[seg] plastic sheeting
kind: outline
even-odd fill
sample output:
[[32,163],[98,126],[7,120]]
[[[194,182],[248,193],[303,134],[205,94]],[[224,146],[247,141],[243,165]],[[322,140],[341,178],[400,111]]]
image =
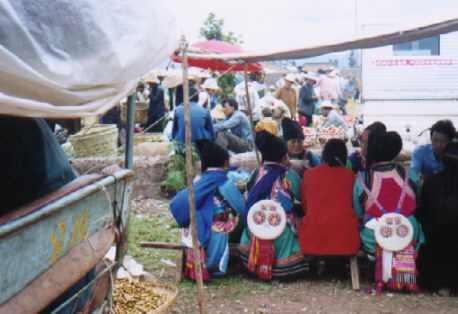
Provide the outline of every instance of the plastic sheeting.
[[178,47],[179,37],[175,19],[162,5],[161,1],[139,0],[107,0],[103,1],[83,0],[74,1],[56,0],[12,0],[0,2],[0,113],[21,116],[55,118],[70,118],[104,113],[127,95],[133,92],[140,77],[166,59]]

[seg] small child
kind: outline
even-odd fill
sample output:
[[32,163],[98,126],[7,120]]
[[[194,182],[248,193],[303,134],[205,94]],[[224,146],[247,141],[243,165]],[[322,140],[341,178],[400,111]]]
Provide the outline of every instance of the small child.
[[266,107],[261,110],[262,118],[256,126],[255,129],[256,132],[260,132],[264,130],[273,134],[278,137],[278,124],[272,118],[272,110],[268,107]]

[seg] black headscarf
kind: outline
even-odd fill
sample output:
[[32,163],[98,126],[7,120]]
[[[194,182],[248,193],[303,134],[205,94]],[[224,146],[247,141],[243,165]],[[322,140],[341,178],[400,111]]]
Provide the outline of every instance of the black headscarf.
[[255,142],[256,146],[260,151],[262,153],[263,161],[267,161],[280,162],[283,157],[287,154],[287,149],[285,143],[278,137],[264,130],[264,131],[257,133]]
[[374,161],[376,151],[376,147],[378,142],[382,136],[386,133],[386,126],[381,122],[377,121],[365,128],[364,132],[368,132],[368,146],[366,158],[366,165],[368,169],[370,166]]
[[303,131],[301,127],[298,123],[294,121],[289,118],[284,118],[282,121],[283,134],[283,138],[285,142],[286,142],[291,139],[297,139],[304,140],[304,136]]
[[390,161],[394,160],[401,151],[403,146],[402,139],[398,133],[393,131],[391,131],[383,134],[378,137],[373,147],[372,146],[371,154],[374,158],[373,159],[374,162],[381,162]]
[[208,167],[222,167],[227,160],[229,160],[229,155],[228,151],[216,143],[208,139],[196,139],[196,145],[198,149],[201,160],[201,166],[202,172],[206,171]]

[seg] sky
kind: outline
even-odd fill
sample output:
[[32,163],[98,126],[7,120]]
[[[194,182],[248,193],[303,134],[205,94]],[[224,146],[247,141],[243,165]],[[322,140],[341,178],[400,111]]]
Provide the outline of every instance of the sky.
[[367,30],[367,24],[400,25],[398,23],[427,21],[431,17],[444,14],[448,17],[458,17],[458,0],[310,0],[165,0],[164,3],[176,18],[180,29],[190,44],[202,40],[199,36],[199,30],[210,12],[215,13],[217,19],[224,19],[224,31],[232,31],[237,35],[242,35],[244,42],[241,47],[248,52],[268,52],[303,47],[317,43],[323,43],[353,36],[363,28]]

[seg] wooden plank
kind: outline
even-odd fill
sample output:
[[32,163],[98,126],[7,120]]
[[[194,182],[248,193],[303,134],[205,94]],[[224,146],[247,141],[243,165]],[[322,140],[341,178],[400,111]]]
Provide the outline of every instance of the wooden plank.
[[352,286],[353,290],[360,290],[360,277],[358,264],[357,257],[356,255],[350,257],[350,266],[351,274]]
[[184,247],[184,245],[180,243],[176,243],[160,242],[139,242],[137,246],[150,248],[167,249],[183,249]]
[[175,279],[177,283],[181,282],[183,279],[183,270],[185,254],[184,253],[185,251],[183,246],[182,248],[178,250],[177,260],[176,267],[176,274]]
[[[54,264],[69,251],[112,221],[112,210],[108,203],[116,198],[118,204],[123,204],[123,219],[129,215],[130,198],[133,182],[133,171],[125,170],[117,172],[114,177],[110,176],[65,196],[26,216],[0,226],[0,255],[2,259],[0,270],[0,288],[2,292],[0,296],[0,305],[20,291],[28,284]],[[102,187],[106,187],[109,197],[102,191]]]
[[86,175],[79,177],[60,188],[39,199],[34,201],[11,212],[1,217],[0,218],[0,225],[3,225],[7,223],[15,220],[25,216],[65,196],[90,184],[103,178],[103,175],[94,174]]

